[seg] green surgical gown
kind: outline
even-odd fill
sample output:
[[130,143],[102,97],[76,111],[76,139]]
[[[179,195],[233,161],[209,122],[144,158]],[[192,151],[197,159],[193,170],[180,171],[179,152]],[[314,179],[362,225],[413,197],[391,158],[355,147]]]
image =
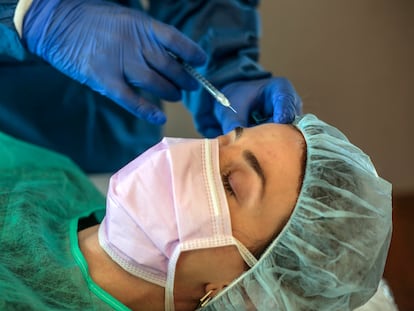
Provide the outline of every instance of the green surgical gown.
[[88,266],[78,246],[77,231],[79,218],[101,211],[105,205],[105,199],[71,160],[58,154],[24,143],[4,134],[0,133],[0,310],[129,310],[125,306],[103,290],[92,281],[88,273]]

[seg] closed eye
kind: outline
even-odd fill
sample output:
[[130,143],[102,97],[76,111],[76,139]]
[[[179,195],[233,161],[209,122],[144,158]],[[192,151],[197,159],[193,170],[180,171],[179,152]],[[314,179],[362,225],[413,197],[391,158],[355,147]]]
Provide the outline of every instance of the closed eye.
[[[266,184],[266,180],[264,172],[259,162],[254,154],[254,153],[249,150],[244,150],[243,153],[243,157],[248,164],[254,171],[257,174],[261,181],[262,189],[261,193],[263,194]],[[245,129],[241,127],[237,127],[233,130],[235,130],[235,140],[236,140],[240,139]]]
[[235,196],[235,193],[229,181],[229,180],[231,173],[230,171],[222,175],[222,180],[224,189],[228,192],[230,196]]

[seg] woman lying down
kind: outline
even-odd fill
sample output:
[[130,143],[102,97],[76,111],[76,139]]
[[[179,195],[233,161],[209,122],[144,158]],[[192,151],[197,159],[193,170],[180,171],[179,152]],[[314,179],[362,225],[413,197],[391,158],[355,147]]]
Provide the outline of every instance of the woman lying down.
[[[216,139],[178,139],[166,138],[120,170],[111,177],[106,200],[75,165],[65,157],[19,141],[5,135],[0,136],[0,310],[7,310],[255,310],[353,310],[365,304],[375,293],[381,280],[391,237],[391,184],[378,176],[368,156],[350,142],[340,131],[309,114],[297,118],[292,125],[266,124],[244,129],[240,128]],[[96,224],[84,227],[85,219],[91,219],[91,214],[97,219]]]

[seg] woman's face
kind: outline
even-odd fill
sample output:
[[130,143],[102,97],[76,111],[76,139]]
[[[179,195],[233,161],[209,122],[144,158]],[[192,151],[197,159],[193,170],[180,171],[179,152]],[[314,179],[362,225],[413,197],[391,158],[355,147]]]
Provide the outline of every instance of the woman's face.
[[[295,205],[302,180],[305,149],[305,142],[300,132],[290,125],[267,124],[251,128],[237,129],[224,136],[219,136],[219,155],[220,169],[230,211],[233,235],[255,255],[259,255],[281,230],[288,219]],[[186,309],[180,303],[190,304],[188,310],[194,310],[194,304],[211,289],[215,291],[211,296],[215,295],[248,268],[236,247],[232,246],[194,250],[181,253],[176,269],[174,290],[176,309]]]
[[305,144],[304,138],[298,130],[291,125],[265,124],[251,128],[239,128],[219,138],[219,144],[220,168],[229,206],[233,231],[234,236],[255,254],[260,253],[274,238],[281,230],[288,219],[295,205],[302,181]]

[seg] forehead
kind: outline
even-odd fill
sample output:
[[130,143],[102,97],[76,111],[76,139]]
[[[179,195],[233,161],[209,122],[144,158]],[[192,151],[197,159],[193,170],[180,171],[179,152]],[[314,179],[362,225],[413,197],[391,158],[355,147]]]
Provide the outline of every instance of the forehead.
[[273,199],[276,195],[281,202],[289,203],[296,202],[302,180],[305,167],[306,156],[306,145],[304,137],[298,129],[291,125],[271,124],[267,124],[262,126],[260,130],[266,132],[268,137],[267,142],[268,146],[263,148],[263,153],[267,152],[263,157],[264,165],[267,166],[267,172],[270,185],[268,193]]
[[[248,129],[251,130],[250,143],[260,146],[257,151],[262,154],[267,154],[267,157],[264,157],[264,161],[271,161],[277,171],[280,163],[290,165],[296,163],[295,159],[300,158],[303,163],[303,156],[306,152],[306,143],[303,135],[295,126],[288,124],[264,124]],[[292,170],[288,167],[287,167],[284,171]]]
[[292,125],[278,124],[266,124],[262,126],[261,131],[267,132],[269,146],[268,150],[269,154],[267,158],[268,172],[270,180],[275,183],[276,189],[272,189],[272,193],[279,193],[286,191],[298,193],[298,184],[301,184],[301,178],[303,175],[306,150],[306,143],[302,134],[297,128]]
[[304,143],[304,138],[302,134],[298,128],[291,124],[290,124],[265,123],[267,124],[262,124],[252,128],[250,128],[256,130],[257,132],[266,133],[274,137],[275,138],[282,140],[296,140],[302,142],[300,143]]
[[266,177],[266,188],[262,199],[250,215],[251,231],[252,236],[260,237],[269,242],[281,231],[289,218],[296,204],[300,190],[305,167],[306,151],[306,146],[304,138],[298,129],[291,125],[269,124],[265,124],[256,127],[252,140],[257,148],[255,151],[259,161],[263,167]]

